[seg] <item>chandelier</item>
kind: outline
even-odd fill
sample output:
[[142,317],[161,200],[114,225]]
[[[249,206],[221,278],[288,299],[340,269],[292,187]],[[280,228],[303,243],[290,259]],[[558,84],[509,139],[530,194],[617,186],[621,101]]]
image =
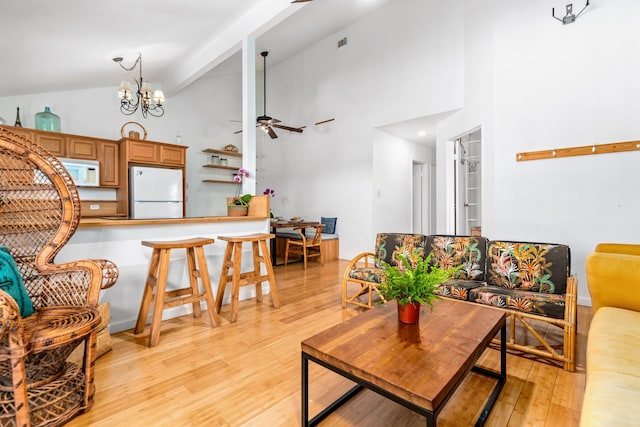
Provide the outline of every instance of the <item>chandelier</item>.
[[165,98],[162,90],[153,90],[149,82],[143,80],[142,73],[142,58],[140,53],[134,63],[129,69],[122,64],[123,57],[116,57],[112,60],[119,64],[125,71],[131,71],[139,65],[139,79],[134,79],[137,88],[134,96],[132,89],[131,83],[127,81],[122,81],[118,91],[118,96],[120,99],[120,109],[123,114],[128,115],[132,115],[140,108],[144,119],[149,115],[156,117],[160,117],[164,115],[164,110],[163,105]]

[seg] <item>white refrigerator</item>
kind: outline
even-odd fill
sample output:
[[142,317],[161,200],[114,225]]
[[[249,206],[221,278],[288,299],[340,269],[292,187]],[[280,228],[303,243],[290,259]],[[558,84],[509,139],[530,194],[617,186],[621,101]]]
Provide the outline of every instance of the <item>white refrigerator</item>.
[[183,218],[183,183],[182,170],[151,167],[134,166],[129,168],[129,177],[130,217],[135,219],[158,218]]

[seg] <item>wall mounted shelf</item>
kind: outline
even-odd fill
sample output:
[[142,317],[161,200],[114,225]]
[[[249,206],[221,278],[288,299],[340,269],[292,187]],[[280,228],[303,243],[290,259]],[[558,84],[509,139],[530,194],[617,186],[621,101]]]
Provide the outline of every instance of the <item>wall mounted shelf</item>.
[[[230,151],[221,150],[208,148],[202,150],[203,153],[212,154],[216,154],[231,157],[242,158],[242,153],[238,153]],[[206,164],[202,167],[227,171],[237,171],[240,166],[235,166],[212,164]],[[226,184],[236,184],[238,183],[232,180],[220,179],[204,179],[201,181],[205,183]],[[239,161],[235,160],[231,163],[236,163]]]
[[516,153],[516,161],[538,160],[554,158],[578,156],[633,151],[640,151],[640,141],[629,141],[604,144],[597,144],[586,146],[564,148],[527,152]]
[[242,157],[242,153],[239,153],[208,148],[207,149],[203,149],[202,152],[206,153],[215,154],[221,154],[229,156],[238,157]]
[[208,168],[220,169],[237,171],[239,167],[235,166],[229,166],[217,165],[205,164],[207,165],[203,165],[203,167]]
[[223,180],[209,179],[205,179],[201,181],[207,183],[230,184],[237,184],[237,182],[230,180]]

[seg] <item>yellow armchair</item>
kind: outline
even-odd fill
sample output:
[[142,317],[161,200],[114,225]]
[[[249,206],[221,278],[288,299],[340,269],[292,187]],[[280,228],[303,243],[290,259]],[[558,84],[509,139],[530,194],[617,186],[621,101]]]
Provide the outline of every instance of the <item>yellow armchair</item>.
[[640,401],[640,322],[640,245],[606,243],[598,245],[594,252],[587,257],[586,266],[587,281],[592,301],[593,317],[589,331],[587,347],[586,386],[580,423],[580,427],[613,426],[638,426],[637,407]]

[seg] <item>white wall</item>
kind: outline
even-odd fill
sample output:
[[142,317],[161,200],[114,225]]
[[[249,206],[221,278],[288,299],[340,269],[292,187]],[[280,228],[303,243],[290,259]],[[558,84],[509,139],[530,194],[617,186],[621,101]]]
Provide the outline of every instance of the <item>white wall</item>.
[[[462,1],[405,0],[394,3],[292,57],[269,68],[267,78],[267,113],[293,126],[308,125],[302,135],[288,135],[282,130],[279,140],[258,143],[258,190],[275,187],[276,195],[271,204],[275,215],[294,216],[316,219],[322,216],[338,216],[337,231],[340,236],[340,258],[348,259],[363,251],[372,251],[376,232],[404,229],[411,230],[411,156],[406,150],[406,141],[395,138],[401,156],[384,160],[374,147],[381,133],[375,128],[394,122],[452,110],[461,106],[463,98],[463,22],[459,18],[463,12]],[[396,167],[399,163],[406,177],[400,184],[400,175],[391,175],[389,165]],[[325,127],[313,127],[312,122],[334,117],[336,121]],[[382,191],[380,200],[375,197],[376,185],[381,182],[391,189]],[[345,36],[349,39],[346,47],[336,49],[336,41]]]
[[[483,124],[484,168],[483,233],[490,238],[558,242],[570,245],[572,252],[572,270],[579,280],[579,304],[590,304],[584,269],[585,257],[599,241],[639,242],[640,230],[635,224],[640,207],[640,201],[634,194],[632,185],[640,180],[639,153],[624,153],[522,162],[514,161],[517,152],[633,140],[637,140],[640,126],[636,99],[640,99],[640,62],[635,54],[640,46],[640,34],[636,29],[640,13],[640,3],[633,0],[595,1],[574,24],[564,25],[550,17],[551,6],[564,11],[563,5],[553,1],[540,2],[500,0],[466,1],[465,74],[465,111],[441,126],[438,134],[441,142],[478,124]],[[481,88],[485,84],[492,89],[489,95]],[[477,67],[479,57],[485,58]],[[444,154],[439,150],[438,161]]]

